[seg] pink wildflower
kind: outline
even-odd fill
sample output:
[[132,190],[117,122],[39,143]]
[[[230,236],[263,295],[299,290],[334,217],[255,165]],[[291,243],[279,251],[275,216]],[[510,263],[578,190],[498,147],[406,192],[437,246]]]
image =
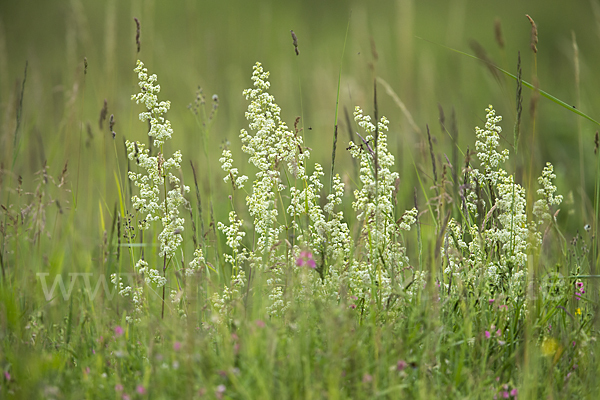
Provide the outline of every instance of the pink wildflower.
[[402,360],[399,360],[397,363],[397,370],[400,371],[404,370],[408,365],[406,361]]
[[314,260],[312,252],[306,251],[301,251],[300,256],[297,258],[296,263],[297,266],[306,266],[314,269],[316,266],[315,260]]
[[138,385],[136,389],[136,392],[142,395],[146,393],[146,390],[143,385]]
[[216,396],[218,399],[222,399],[223,398],[223,394],[226,390],[226,389],[225,385],[222,384],[218,386],[216,390]]
[[173,348],[175,351],[179,351],[181,348],[181,343],[177,341],[175,343],[174,341]]
[[121,336],[124,332],[123,328],[120,326],[116,326],[114,329],[115,334],[117,337]]
[[490,339],[491,336],[490,332],[486,330],[485,333],[485,335],[486,339]]

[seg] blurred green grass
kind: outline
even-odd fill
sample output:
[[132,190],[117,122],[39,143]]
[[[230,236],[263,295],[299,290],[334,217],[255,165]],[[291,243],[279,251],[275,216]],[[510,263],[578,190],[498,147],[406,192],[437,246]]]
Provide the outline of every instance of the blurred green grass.
[[[500,66],[515,73],[518,50],[521,54],[524,80],[532,81],[533,57],[530,48],[530,26],[524,14],[534,17],[539,31],[538,72],[540,87],[568,103],[572,103],[595,119],[600,119],[597,73],[599,28],[598,1],[552,4],[545,1],[507,1],[494,3],[477,1],[315,1],[295,2],[263,1],[195,2],[120,1],[71,1],[0,2],[0,161],[4,170],[0,199],[5,204],[20,175],[26,191],[33,191],[45,161],[55,179],[68,161],[68,190],[51,193],[68,210],[77,199],[77,211],[60,218],[57,207],[48,208],[46,230],[57,240],[41,239],[41,245],[22,248],[18,265],[29,265],[32,269],[19,271],[19,280],[37,288],[36,271],[98,271],[104,257],[103,232],[110,229],[112,213],[118,198],[115,173],[127,171],[123,139],[146,141],[144,126],[136,118],[141,109],[129,99],[137,90],[133,68],[138,57],[158,76],[162,86],[161,98],[173,102],[168,116],[175,130],[170,150],[183,149],[185,184],[192,185],[189,160],[197,164],[203,197],[207,195],[210,180],[216,204],[224,204],[228,191],[217,162],[221,146],[228,140],[239,166],[245,158],[239,147],[238,131],[247,125],[244,115],[247,105],[241,90],[250,86],[251,65],[260,60],[271,73],[272,91],[282,109],[284,119],[291,127],[296,116],[301,116],[307,145],[313,149],[313,158],[329,171],[338,74],[341,65],[340,126],[336,171],[351,176],[353,166],[345,149],[348,135],[343,109],[351,115],[355,105],[373,113],[373,80],[376,75],[388,82],[405,104],[422,133],[428,123],[435,141],[435,152],[452,156],[451,141],[439,125],[439,104],[443,107],[447,123],[454,108],[462,151],[474,144],[474,126],[483,124],[483,109],[491,103],[504,118],[504,146],[511,149],[514,118],[515,83],[509,79],[495,80],[484,65],[433,43],[437,43],[470,53],[469,40],[477,40]],[[536,142],[530,145],[532,126],[528,108],[532,92],[525,89],[520,164],[533,159],[533,176],[537,176],[547,160],[556,165],[558,191],[567,198],[558,220],[569,238],[591,220],[595,178],[594,133],[599,127],[542,98],[539,102]],[[390,143],[401,175],[400,207],[409,208],[413,205],[413,187],[418,185],[412,160],[413,156],[428,189],[431,168],[426,136],[414,131],[392,99],[378,86],[379,113],[391,120]],[[193,103],[198,84],[208,99],[218,93],[220,105],[209,143],[213,175],[208,175],[199,129],[188,104]],[[4,292],[7,319],[2,321],[3,327],[18,334],[21,316],[35,311],[27,297],[19,299],[17,286]],[[105,122],[102,131],[97,121],[105,98],[116,121],[114,142]],[[28,65],[17,149],[13,147],[19,98],[26,61]],[[575,84],[572,34],[577,38],[581,68],[580,104]],[[501,20],[506,48],[502,53],[494,39],[494,19]],[[136,54],[134,16],[141,20],[141,54]],[[37,366],[39,370],[63,363],[58,355]],[[300,56],[295,55],[290,34],[292,28],[298,36]],[[64,309],[50,308],[51,320],[63,320]],[[216,206],[216,220],[225,220],[229,208]],[[580,182],[579,157],[586,168],[584,182]],[[584,140],[584,154],[579,154],[578,129]],[[59,343],[62,334],[58,329],[48,335]],[[24,348],[4,349],[19,357]],[[36,354],[31,354],[27,366],[36,365]],[[347,25],[348,39],[343,59],[342,54]],[[414,255],[416,245],[409,240],[409,249]],[[379,57],[374,61],[372,41]],[[89,66],[84,76],[84,56]],[[119,177],[127,188],[124,173]]]
[[[15,105],[26,60],[29,66],[24,98],[18,173],[25,176],[41,168],[44,157],[57,170],[68,158],[72,178],[77,162],[81,122],[89,122],[95,137],[83,153],[80,182],[82,192],[98,189],[97,181],[103,181],[103,164],[115,162],[106,132],[100,132],[97,121],[103,100],[107,98],[109,114],[115,114],[117,139],[143,139],[145,133],[134,123],[139,108],[128,99],[135,88],[135,78],[131,71],[138,56],[159,76],[163,86],[163,96],[174,103],[170,115],[175,131],[174,148],[185,147],[184,157],[201,163],[200,141],[194,119],[187,108],[199,84],[206,95],[219,94],[220,107],[211,142],[211,152],[227,139],[233,144],[234,157],[241,158],[236,142],[239,129],[245,126],[242,90],[249,85],[248,75],[254,62],[260,60],[272,74],[272,87],[289,125],[301,115],[308,146],[314,148],[317,161],[328,164],[332,139],[337,79],[341,60],[340,131],[344,144],[347,138],[343,108],[351,113],[355,104],[372,112],[372,81],[375,74],[386,80],[407,106],[421,131],[428,123],[443,152],[450,154],[450,141],[438,124],[438,103],[448,116],[454,107],[462,150],[473,140],[473,126],[481,123],[481,110],[491,102],[505,118],[506,146],[512,145],[515,83],[507,79],[496,82],[482,64],[431,43],[438,43],[471,53],[469,40],[477,40],[497,64],[514,73],[518,51],[522,53],[524,79],[532,81],[533,59],[529,46],[530,26],[524,15],[529,13],[537,22],[539,33],[538,71],[540,87],[567,102],[577,104],[571,35],[576,34],[581,66],[581,109],[595,118],[600,100],[596,94],[598,79],[593,72],[597,59],[598,22],[596,2],[578,2],[547,7],[547,1],[487,3],[475,1],[424,2],[403,1],[353,2],[229,2],[225,5],[208,2],[91,2],[73,1],[51,2],[4,2],[0,5],[2,44],[0,93],[3,161],[11,155],[10,137],[14,131]],[[538,138],[533,150],[536,172],[549,160],[557,166],[560,189],[574,191],[579,203],[579,168],[568,168],[579,160],[577,133],[579,122],[586,142],[585,165],[593,163],[593,136],[596,126],[544,99],[539,103]],[[378,100],[380,113],[392,120],[391,149],[396,148],[403,181],[408,189],[415,185],[409,152],[415,152],[424,138],[413,132],[398,108],[380,86]],[[494,19],[501,20],[506,46],[503,54],[494,40]],[[141,20],[141,53],[136,56],[134,16]],[[527,112],[531,91],[525,90],[524,137],[532,132]],[[338,147],[338,169],[349,169],[349,155]],[[296,58],[291,43],[290,28],[298,34],[300,55]],[[102,188],[102,195],[112,199],[114,192],[111,178]],[[591,197],[594,179],[588,173],[585,188]],[[347,49],[342,61],[342,51],[347,23],[349,28]],[[374,63],[370,41],[374,42],[379,59]],[[82,77],[83,57],[88,61],[88,75]],[[585,221],[577,220],[570,227],[579,227]],[[409,191],[404,201],[410,201],[413,191]],[[124,162],[121,144],[119,162]],[[426,167],[427,159],[417,161]]]

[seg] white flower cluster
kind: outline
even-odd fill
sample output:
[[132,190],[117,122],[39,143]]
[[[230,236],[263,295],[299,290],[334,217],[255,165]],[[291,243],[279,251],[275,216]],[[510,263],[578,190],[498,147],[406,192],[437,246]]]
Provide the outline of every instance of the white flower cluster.
[[[186,203],[184,194],[190,191],[188,186],[182,186],[179,178],[170,171],[180,169],[182,160],[182,155],[180,151],[176,151],[171,158],[165,160],[162,151],[163,143],[172,136],[172,131],[170,122],[164,118],[164,114],[170,109],[170,102],[158,102],[157,96],[160,91],[160,85],[155,84],[157,79],[156,75],[149,76],[141,61],[139,61],[135,70],[138,74],[141,92],[132,96],[132,100],[145,105],[148,111],[140,114],[140,119],[144,121],[149,120],[151,125],[149,136],[153,137],[155,145],[161,149],[157,156],[150,156],[149,151],[142,143],[126,141],[129,160],[135,160],[140,167],[147,172],[143,173],[129,172],[129,177],[140,190],[140,194],[131,196],[134,209],[146,216],[139,223],[141,229],[148,229],[152,221],[161,220],[164,229],[158,236],[161,247],[160,256],[173,257],[177,249],[183,241],[181,234],[185,220],[179,216],[179,207]],[[165,198],[161,203],[160,198],[161,187],[165,190]],[[173,189],[166,191],[165,178],[166,178]]]
[[267,308],[267,313],[272,317],[282,317],[287,309],[290,307],[290,302],[284,300],[284,295],[282,286],[278,285],[277,284],[269,294],[270,305]]
[[[172,257],[182,241],[181,234],[185,220],[179,216],[179,209],[186,201],[183,195],[190,191],[188,186],[181,187],[179,178],[169,171],[180,168],[182,156],[180,151],[176,151],[171,159],[165,160],[160,152],[156,157],[149,155],[149,151],[140,142],[134,143],[127,140],[128,158],[138,161],[140,167],[146,170],[146,173],[129,172],[129,179],[140,189],[140,194],[132,196],[133,207],[145,217],[139,221],[139,229],[149,229],[151,222],[161,220],[164,230],[158,235],[161,246],[160,256]],[[160,201],[160,191],[165,185],[165,176],[173,188],[167,192],[165,200]]]
[[498,226],[493,226],[485,232],[484,237],[489,238],[492,245],[488,248],[492,249],[496,244],[501,248],[500,257],[500,265],[507,268],[515,268],[519,270],[526,267],[527,257],[527,251],[530,247],[528,221],[527,223],[525,189],[518,184],[513,182],[513,175],[502,176],[502,183],[499,182],[496,187],[498,192],[495,205],[499,213],[497,217],[498,222]]
[[405,212],[399,220],[399,222],[398,227],[403,230],[408,231],[410,231],[412,225],[416,224],[418,214],[418,210],[414,207],[413,209],[405,211]]
[[[133,195],[131,199],[134,208],[141,216],[138,221],[139,229],[148,230],[152,222],[160,220],[164,229],[157,235],[160,246],[159,256],[164,257],[165,263],[175,255],[183,240],[181,235],[184,229],[184,218],[179,216],[179,208],[186,203],[184,196],[189,190],[172,171],[181,169],[182,155],[180,151],[175,151],[171,158],[165,159],[163,148],[165,141],[171,138],[173,131],[170,122],[164,117],[170,107],[170,101],[158,101],[159,87],[156,75],[149,75],[142,62],[138,61],[134,71],[138,74],[140,92],[132,96],[132,100],[145,106],[147,110],[139,115],[141,121],[150,121],[150,130],[148,135],[154,139],[154,144],[159,150],[156,156],[151,156],[149,149],[139,142],[126,141],[128,158],[136,163],[144,172],[129,171],[129,178],[139,190],[139,194]],[[163,288],[167,282],[166,276],[150,266],[141,258],[135,265],[136,272],[142,276],[146,284],[152,284]],[[115,277],[113,282],[123,296],[133,292],[134,307],[139,310],[143,305],[143,287],[121,289],[122,283]],[[190,265],[190,275],[203,261],[201,250],[197,250],[195,258]],[[167,183],[171,189],[167,191]]]
[[258,169],[251,193],[246,200],[250,214],[254,219],[254,227],[258,237],[256,251],[260,254],[269,249],[274,245],[284,227],[276,226],[279,209],[275,206],[276,194],[285,189],[280,178],[280,165],[285,164],[290,171],[296,171],[300,175],[304,175],[304,159],[309,156],[308,150],[300,151],[302,144],[302,137],[290,131],[280,117],[281,109],[275,102],[275,98],[267,92],[270,86],[268,79],[269,73],[264,71],[261,64],[257,62],[254,67],[252,79],[254,88],[244,90],[243,94],[250,103],[245,114],[246,118],[250,122],[249,127],[254,134],[248,133],[245,129],[241,129],[242,150],[250,156],[249,161]]
[[243,269],[239,269],[236,275],[233,275],[229,286],[225,286],[221,295],[214,293],[211,299],[212,304],[217,313],[215,316],[217,323],[232,323],[232,313],[237,302],[241,301],[244,292],[243,289],[246,283],[245,273]]
[[229,219],[230,225],[228,226],[219,221],[217,224],[218,229],[226,235],[226,243],[232,250],[233,254],[224,254],[225,261],[230,263],[235,268],[239,267],[242,262],[246,260],[247,253],[245,248],[240,249],[242,240],[246,233],[240,230],[243,224],[243,220],[239,220],[234,210],[229,213]]
[[120,296],[127,297],[131,296],[131,301],[133,305],[133,309],[131,314],[125,317],[128,323],[140,322],[143,314],[144,307],[143,298],[143,287],[137,287],[125,286],[122,280],[122,277],[117,275],[115,272],[111,276],[111,282],[117,289]]
[[506,149],[499,153],[496,149],[499,145],[499,135],[502,131],[501,127],[496,124],[502,121],[502,116],[497,116],[491,104],[486,110],[487,111],[485,129],[476,127],[476,132],[477,140],[475,144],[477,152],[477,157],[484,172],[483,171],[484,178],[494,186],[501,176],[500,164],[505,162],[509,157],[509,151]]
[[240,189],[244,187],[245,182],[247,181],[248,177],[245,175],[238,176],[238,169],[233,167],[233,163],[232,154],[230,150],[224,148],[222,156],[219,160],[222,168],[227,174],[223,179],[226,183],[231,181],[236,189]]
[[[324,172],[321,164],[315,163],[313,173],[308,176],[306,162],[310,156],[309,149],[303,147],[303,140],[298,130],[292,132],[280,118],[281,111],[274,98],[268,91],[270,84],[268,80],[269,73],[264,71],[259,62],[253,68],[253,88],[245,90],[243,94],[250,102],[246,114],[252,134],[245,130],[241,130],[242,150],[250,156],[249,160],[258,170],[252,186],[252,192],[247,196],[246,201],[250,215],[254,218],[254,227],[257,238],[255,250],[242,257],[252,266],[269,267],[267,285],[270,289],[271,304],[268,311],[271,315],[281,315],[291,304],[282,297],[284,293],[291,298],[297,299],[303,296],[302,290],[321,292],[326,285],[332,285],[331,279],[338,279],[339,274],[333,266],[339,267],[349,257],[351,250],[350,232],[341,212],[335,212],[335,207],[341,204],[345,186],[338,175],[333,178],[333,193],[327,196],[327,203],[323,209],[320,202]],[[219,225],[233,251],[231,256],[225,256],[228,261],[239,263],[237,249],[241,240],[241,223],[234,223],[230,215],[230,226]],[[224,181],[235,180],[235,186],[239,187],[237,175],[238,171],[234,168],[230,151],[224,151],[221,160],[222,167],[228,174]],[[290,265],[295,278],[302,279],[303,284],[298,293],[287,293],[289,280],[278,266]],[[288,247],[285,254],[276,253],[277,243],[283,243],[282,234],[285,230],[294,234],[293,247]],[[279,212],[283,208],[292,219],[285,218],[285,225],[278,222]],[[287,180],[287,186],[282,183],[283,172]],[[289,197],[281,194],[284,190],[289,190]],[[281,203],[287,198],[291,199],[288,205]]]
[[190,267],[185,269],[185,275],[188,276],[192,276],[195,272],[200,270],[206,263],[203,253],[202,249],[201,248],[197,248],[194,252],[194,257],[190,263],[187,265]]
[[[470,171],[466,193],[468,212],[464,220],[466,226],[462,227],[453,218],[448,223],[445,243],[441,250],[442,256],[448,261],[444,271],[447,278],[444,284],[446,291],[453,280],[455,293],[460,293],[460,287],[473,285],[478,278],[479,271],[483,271],[490,297],[498,296],[503,297],[510,301],[517,302],[525,293],[528,253],[541,243],[541,234],[534,229],[534,224],[527,219],[525,189],[514,181],[514,177],[505,171],[501,165],[508,159],[508,150],[498,152],[500,127],[496,125],[501,119],[490,106],[486,109],[487,119],[485,130],[477,128],[477,155],[484,173],[480,173],[477,168]],[[534,214],[540,218],[549,218],[549,206],[561,204],[562,196],[555,195],[556,188],[551,182],[555,178],[552,165],[548,163],[538,181],[543,188],[537,191],[543,197],[534,204]]]
[[148,135],[154,138],[154,145],[159,148],[166,140],[170,139],[173,132],[170,121],[165,119],[164,115],[170,108],[170,101],[158,101],[158,94],[160,91],[160,85],[156,84],[157,78],[157,74],[148,75],[147,69],[139,59],[137,65],[134,71],[138,73],[140,93],[132,95],[132,100],[135,100],[137,104],[143,103],[148,111],[139,114],[140,120],[144,122],[149,120],[151,128]]
[[135,268],[139,274],[143,276],[147,284],[152,283],[158,287],[163,287],[166,283],[166,278],[162,277],[158,271],[153,268],[149,268],[148,263],[144,260],[139,260],[136,264]]
[[357,219],[363,223],[361,233],[365,240],[367,263],[355,261],[350,267],[349,284],[354,295],[367,297],[376,295],[371,292],[375,281],[380,299],[392,294],[392,283],[402,283],[401,270],[409,266],[405,248],[400,240],[401,234],[400,230],[410,230],[410,226],[416,222],[417,210],[413,209],[404,213],[395,224],[393,196],[396,181],[399,177],[398,173],[392,171],[395,160],[387,147],[387,134],[389,121],[383,116],[377,123],[377,138],[375,138],[376,128],[369,115],[364,115],[360,107],[356,107],[354,114],[355,121],[366,131],[362,143],[358,144],[351,142],[349,148],[352,156],[360,159],[360,177],[361,187],[354,192],[355,200],[352,205],[357,214]]
[[187,318],[187,314],[184,308],[186,303],[182,301],[183,295],[184,297],[184,292],[181,290],[171,290],[170,296],[171,302],[174,306],[177,311],[178,316],[182,319],[183,319]]
[[553,165],[548,162],[542,171],[542,175],[538,179],[538,183],[543,187],[537,190],[537,194],[541,196],[542,198],[536,201],[534,205],[533,212],[539,219],[539,224],[543,224],[544,220],[548,220],[551,218],[550,211],[550,207],[560,205],[563,199],[562,195],[555,195],[557,188],[552,182],[556,177],[553,171]]
[[358,221],[367,220],[363,228],[363,233],[371,232],[371,235],[376,235],[373,240],[380,243],[386,236],[386,228],[393,215],[392,193],[395,187],[395,182],[399,177],[398,173],[390,171],[395,161],[394,156],[387,150],[387,134],[389,121],[383,116],[378,124],[378,138],[377,149],[374,149],[375,143],[375,125],[371,123],[371,116],[363,115],[363,111],[357,106],[354,113],[355,121],[366,131],[365,144],[359,145],[351,142],[350,147],[352,156],[360,159],[360,180],[363,186],[354,192],[355,200],[352,205],[357,214]]
[[324,225],[324,229],[326,233],[327,241],[327,255],[334,263],[346,260],[350,257],[351,247],[351,240],[350,231],[345,221],[344,223],[344,216],[342,211],[334,212],[334,207],[341,204],[344,191],[344,185],[338,173],[333,178],[333,190],[335,191],[327,196],[328,203],[324,207],[324,211],[329,215],[329,219]]

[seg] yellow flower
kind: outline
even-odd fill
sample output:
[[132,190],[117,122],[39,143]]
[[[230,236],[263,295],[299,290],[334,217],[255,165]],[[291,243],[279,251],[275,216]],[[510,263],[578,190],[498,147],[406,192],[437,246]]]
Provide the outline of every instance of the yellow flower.
[[577,308],[575,312],[576,315],[581,315],[582,313],[581,314],[581,309],[579,308]]
[[551,356],[555,354],[559,348],[559,343],[553,338],[544,338],[543,343],[542,341],[541,349],[544,356]]

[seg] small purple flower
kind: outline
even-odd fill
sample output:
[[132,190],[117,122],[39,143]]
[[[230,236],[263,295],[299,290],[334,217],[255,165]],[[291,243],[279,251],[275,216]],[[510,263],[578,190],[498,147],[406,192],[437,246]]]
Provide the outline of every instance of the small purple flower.
[[115,334],[117,337],[121,336],[124,332],[123,328],[120,326],[116,326],[114,329]]
[[502,397],[506,399],[510,398],[509,397],[509,392],[507,391],[503,391],[502,393]]
[[372,382],[373,378],[370,374],[366,373],[363,376],[362,381],[364,384]]
[[356,304],[351,304],[349,307],[349,308],[354,309],[356,309]]
[[11,376],[9,372],[5,371],[4,374],[6,380],[9,381],[11,380]]
[[488,301],[490,306],[491,305],[495,302],[495,299],[489,299]]
[[180,350],[182,345],[181,344],[180,342],[176,341],[175,343],[174,341],[173,348],[175,351],[179,351]]
[[576,288],[577,292],[575,294],[575,298],[576,296],[577,300],[580,300],[580,298],[585,292],[584,287],[584,283],[582,282],[577,282],[576,284]]
[[216,392],[216,396],[218,399],[222,399],[223,398],[223,394],[226,390],[226,389],[225,385],[221,384],[217,386]]
[[316,266],[315,260],[314,260],[312,252],[306,251],[301,251],[300,256],[297,258],[296,263],[297,266],[306,266],[314,269]]
[[517,397],[518,393],[518,392],[517,388],[515,388],[511,390],[511,393],[510,391],[511,396],[516,397]]
[[404,370],[408,365],[406,361],[402,360],[399,360],[397,363],[397,370],[400,371]]
[[485,333],[485,335],[486,339],[490,339],[491,335],[491,334],[490,332],[486,330]]
[[146,390],[143,385],[138,385],[136,388],[136,392],[142,395],[146,393]]
[[496,332],[496,336],[499,337],[501,336],[501,331],[499,328]]

